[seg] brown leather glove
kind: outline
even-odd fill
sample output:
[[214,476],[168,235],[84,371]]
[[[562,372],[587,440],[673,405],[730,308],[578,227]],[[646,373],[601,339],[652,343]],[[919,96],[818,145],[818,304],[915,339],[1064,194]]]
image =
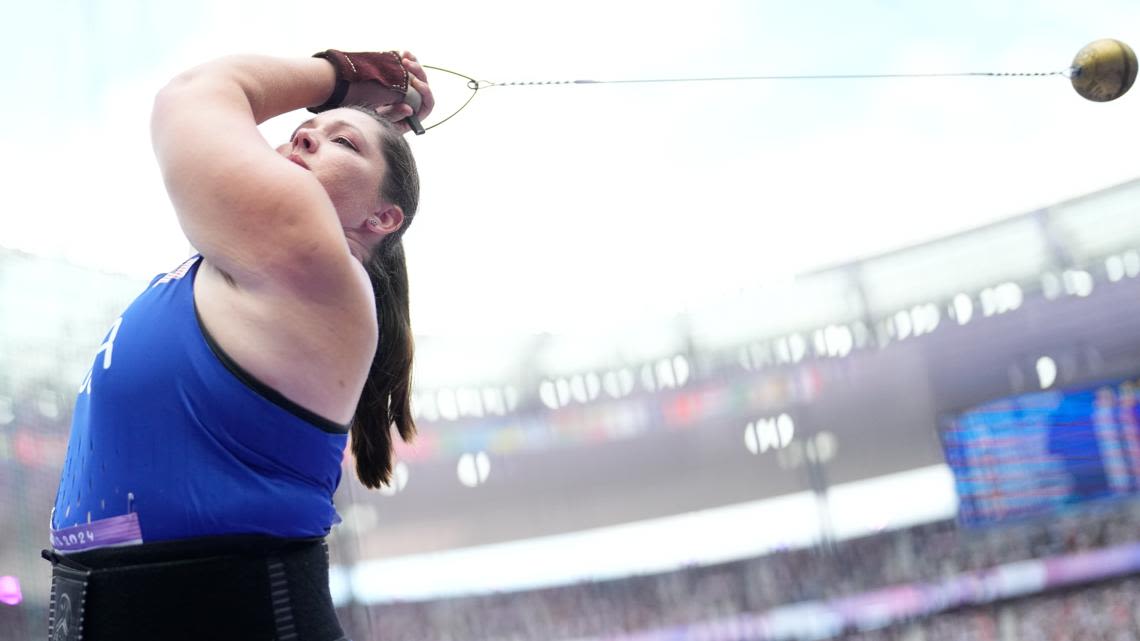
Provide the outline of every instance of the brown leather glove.
[[377,52],[342,52],[333,48],[313,55],[327,60],[334,66],[337,80],[334,90],[326,102],[319,106],[309,108],[311,112],[318,113],[341,106],[352,83],[371,81],[379,83],[383,87],[407,95],[409,88],[409,75],[402,65],[400,55],[397,51]]

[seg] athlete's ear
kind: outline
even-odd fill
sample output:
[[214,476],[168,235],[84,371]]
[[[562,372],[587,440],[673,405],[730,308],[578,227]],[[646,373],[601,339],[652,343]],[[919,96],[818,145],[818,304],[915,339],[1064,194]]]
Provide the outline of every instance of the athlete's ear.
[[389,203],[382,203],[379,209],[372,214],[366,222],[368,230],[374,233],[386,235],[399,230],[404,222],[404,214],[401,208],[397,205]]

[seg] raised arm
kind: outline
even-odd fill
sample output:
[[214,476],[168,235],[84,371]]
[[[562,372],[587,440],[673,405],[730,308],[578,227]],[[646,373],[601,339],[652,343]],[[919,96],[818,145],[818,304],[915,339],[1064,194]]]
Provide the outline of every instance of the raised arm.
[[298,277],[299,261],[319,268],[311,277],[320,278],[320,265],[336,271],[345,245],[330,204],[320,185],[271,149],[256,126],[273,116],[323,102],[336,82],[332,66],[322,59],[283,59],[255,56],[234,56],[206,63],[174,78],[156,97],[151,124],[153,145],[166,187],[185,234],[204,258],[245,286],[260,286]]
[[[320,290],[344,278],[352,257],[333,203],[321,183],[310,173],[272,149],[256,127],[261,122],[284,113],[325,103],[338,85],[333,63],[320,57],[288,59],[259,56],[232,56],[201,65],[174,78],[156,97],[151,123],[153,144],[164,181],[184,232],[204,258],[246,288],[281,286]],[[399,102],[403,94],[380,87],[354,85],[350,91],[351,100],[377,107]],[[411,110],[398,104],[387,109],[390,118],[401,118]],[[416,76],[412,83],[427,87]]]

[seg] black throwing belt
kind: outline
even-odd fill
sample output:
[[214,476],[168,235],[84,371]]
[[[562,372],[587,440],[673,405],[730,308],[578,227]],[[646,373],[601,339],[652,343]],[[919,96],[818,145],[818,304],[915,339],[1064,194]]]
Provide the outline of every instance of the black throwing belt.
[[42,553],[53,565],[48,641],[332,641],[344,638],[330,596],[328,578],[328,553],[323,539],[295,540],[256,536],[239,536],[167,542],[100,549],[64,555],[48,550]]

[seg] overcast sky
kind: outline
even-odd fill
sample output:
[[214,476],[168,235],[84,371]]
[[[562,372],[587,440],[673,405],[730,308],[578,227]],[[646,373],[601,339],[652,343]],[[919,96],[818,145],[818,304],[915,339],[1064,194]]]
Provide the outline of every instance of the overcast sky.
[[[407,237],[416,332],[437,336],[500,338],[541,333],[588,335],[627,331],[714,301],[751,292],[809,270],[952,233],[1140,176],[1140,92],[1106,104],[1085,102],[1062,77],[1040,79],[972,79],[771,81],[486,89],[455,119],[413,141],[424,183],[421,210]],[[901,1],[791,2],[325,2],[225,0],[192,3],[50,0],[7,7],[0,100],[5,114],[0,244],[144,277],[176,266],[189,251],[163,192],[149,145],[147,126],[152,95],[176,72],[211,57],[238,52],[304,56],[323,49],[411,49],[425,62],[491,81],[666,78],[733,75],[1065,70],[1082,44],[1106,36],[1140,46],[1140,5],[1133,0],[1071,2]],[[465,81],[432,72],[438,104],[429,125],[456,109],[466,97]],[[276,144],[303,118],[298,112],[265,124],[264,133]]]

